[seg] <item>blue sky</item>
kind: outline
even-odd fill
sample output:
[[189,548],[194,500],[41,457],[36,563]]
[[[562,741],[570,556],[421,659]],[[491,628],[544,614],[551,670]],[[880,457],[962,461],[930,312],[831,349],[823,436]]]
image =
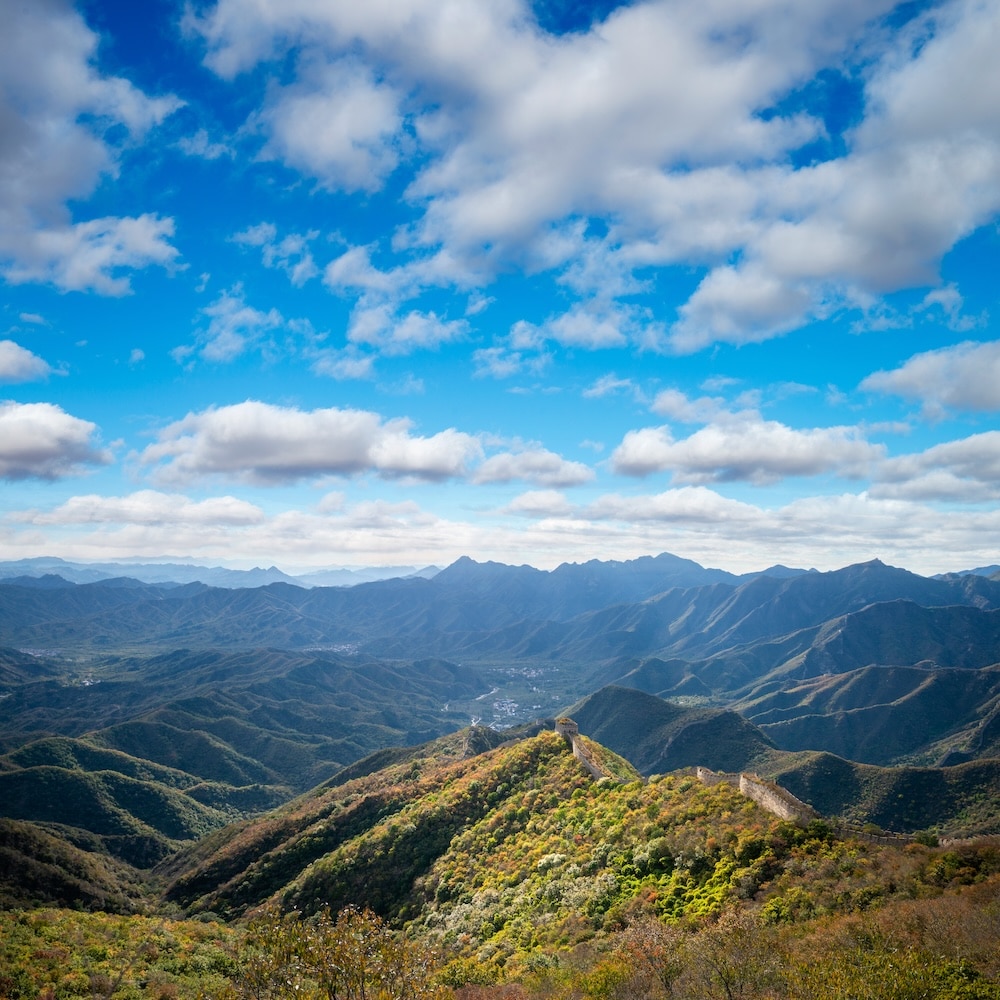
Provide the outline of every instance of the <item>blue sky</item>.
[[779,563],[828,569],[873,558],[928,574],[1000,563],[1000,342],[996,331],[1000,201],[1000,0],[897,4],[883,0],[667,0],[637,4],[446,0],[226,0],[186,3],[164,0],[0,0],[0,478],[0,558],[169,559],[298,570],[331,566],[445,564],[462,555],[539,566],[669,552],[739,572]]

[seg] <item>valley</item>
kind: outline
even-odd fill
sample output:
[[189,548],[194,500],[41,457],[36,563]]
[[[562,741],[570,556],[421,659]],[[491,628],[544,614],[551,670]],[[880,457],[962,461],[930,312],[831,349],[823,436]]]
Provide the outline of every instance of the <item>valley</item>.
[[[81,583],[45,577],[0,579],[0,905],[11,911],[43,906],[243,923],[255,914],[293,911],[314,919],[356,905],[449,958],[437,986],[520,979],[561,947],[599,966],[647,916],[686,927],[692,948],[718,919],[753,919],[757,929],[851,919],[853,914],[996,882],[1000,863],[1000,582],[978,573],[931,580],[875,562],[823,574],[785,569],[735,579],[664,555],[647,561],[562,567],[553,573],[463,560],[436,574],[332,588],[273,583],[239,589],[112,578]],[[773,780],[821,817],[800,827],[762,811],[726,783],[704,786],[694,769]],[[596,782],[553,730],[567,714],[608,777]],[[886,830],[900,836],[880,847],[871,842]]]

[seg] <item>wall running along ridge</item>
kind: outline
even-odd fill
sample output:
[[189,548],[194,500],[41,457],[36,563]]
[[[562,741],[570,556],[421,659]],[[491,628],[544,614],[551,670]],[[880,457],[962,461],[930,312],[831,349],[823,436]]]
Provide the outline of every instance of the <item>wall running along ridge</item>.
[[575,757],[581,762],[595,780],[610,777],[593,759],[589,752],[579,739],[579,732],[577,724],[571,719],[564,717],[556,720],[556,732],[563,736],[569,744]]

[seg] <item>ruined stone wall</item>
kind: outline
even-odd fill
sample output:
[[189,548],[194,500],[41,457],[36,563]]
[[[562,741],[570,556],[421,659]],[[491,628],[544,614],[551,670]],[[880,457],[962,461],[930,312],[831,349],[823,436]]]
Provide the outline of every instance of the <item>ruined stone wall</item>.
[[696,777],[701,783],[711,786],[726,782],[737,785],[739,781],[739,775],[716,772],[702,766],[698,766],[695,770]]
[[[695,774],[698,780],[707,785],[712,785],[727,782],[737,786],[741,793],[750,798],[764,809],[781,818],[804,826],[813,819],[821,818],[818,812],[785,789],[771,782],[767,782],[755,775],[722,773],[700,766],[695,768]],[[837,821],[831,825],[837,836],[847,837],[881,845],[902,845],[914,842],[916,838],[910,835],[887,832],[878,833],[870,832],[859,824]]]
[[739,791],[768,811],[782,819],[801,824],[807,823],[818,816],[816,811],[786,790],[775,784],[764,781],[756,776],[741,774],[739,780]]
[[696,778],[705,785],[712,785],[727,782],[737,787],[742,794],[751,799],[763,808],[780,818],[797,823],[804,824],[817,817],[816,811],[786,790],[770,782],[766,782],[755,775],[715,772],[700,766],[695,769]]

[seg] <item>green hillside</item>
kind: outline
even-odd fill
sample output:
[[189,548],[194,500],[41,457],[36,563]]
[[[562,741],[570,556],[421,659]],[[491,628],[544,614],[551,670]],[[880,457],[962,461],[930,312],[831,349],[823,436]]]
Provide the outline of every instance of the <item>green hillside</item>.
[[944,836],[963,837],[997,833],[1000,828],[1000,759],[989,759],[941,768],[897,767],[885,768],[848,761],[825,752],[775,757],[769,773],[782,785],[826,815],[839,816],[859,824],[870,823],[891,831],[906,832],[933,830]]
[[0,910],[27,908],[42,905],[54,905],[79,909],[97,909],[109,912],[129,912],[141,905],[149,887],[134,869],[107,854],[98,838],[93,838],[84,848],[71,842],[69,831],[61,831],[57,828],[44,829],[35,824],[0,818]]
[[[995,1000],[999,996],[1000,848],[995,838],[936,848],[916,843],[890,847],[838,836],[822,821],[799,826],[764,811],[727,780],[706,785],[683,771],[643,780],[609,749],[580,736],[583,752],[615,775],[596,779],[560,734],[547,730],[499,743],[482,729],[468,729],[410,750],[377,767],[378,756],[265,816],[211,833],[165,860],[155,874],[167,887],[158,902],[151,882],[142,898],[120,870],[99,870],[83,849],[72,853],[25,824],[0,823],[0,858],[27,864],[26,882],[49,881],[50,893],[3,897],[13,906],[49,901],[110,909],[144,906],[149,916],[109,918],[50,910],[0,914],[0,997],[18,1000],[50,990],[60,998],[126,995],[140,1000],[329,998],[334,987],[380,998],[451,1000],[667,997],[694,998],[761,997],[780,1000],[856,995],[878,1000]],[[177,920],[181,908],[201,920]]]
[[771,755],[775,745],[760,730],[734,712],[716,708],[690,708],[629,688],[608,686],[583,699],[567,710],[584,731],[631,761],[640,772],[647,775],[700,766],[727,772],[751,769]]

